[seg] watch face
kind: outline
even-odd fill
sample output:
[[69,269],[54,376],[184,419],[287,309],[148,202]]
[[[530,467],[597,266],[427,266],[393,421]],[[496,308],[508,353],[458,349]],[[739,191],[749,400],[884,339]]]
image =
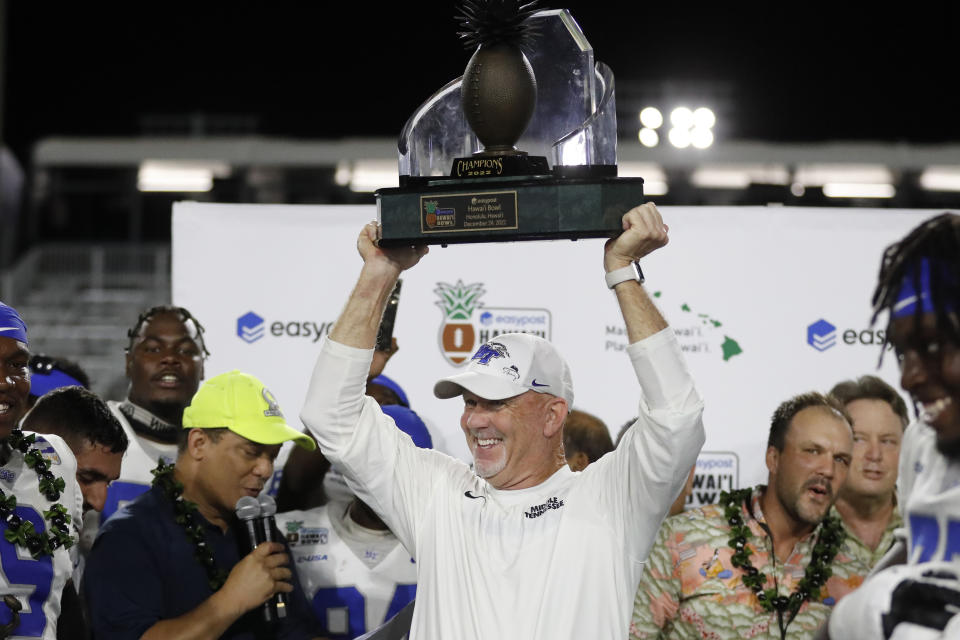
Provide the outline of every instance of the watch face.
[[636,277],[638,282],[643,283],[645,280],[645,278],[640,265],[639,261],[634,261],[632,264],[636,271]]

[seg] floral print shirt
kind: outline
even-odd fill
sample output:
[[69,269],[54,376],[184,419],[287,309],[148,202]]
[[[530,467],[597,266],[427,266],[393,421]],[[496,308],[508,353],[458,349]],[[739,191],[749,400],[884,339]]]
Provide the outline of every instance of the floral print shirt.
[[[630,629],[630,638],[693,639],[724,640],[736,638],[782,638],[778,613],[764,610],[753,591],[742,583],[743,571],[732,565],[731,530],[722,505],[709,505],[668,518],[660,529],[657,541],[649,556],[636,599]],[[797,543],[785,562],[775,559],[760,504],[765,486],[754,487],[750,506],[743,505],[743,518],[753,534],[746,545],[753,550],[750,562],[767,577],[765,589],[776,588],[782,596],[789,596],[804,576],[820,526]],[[826,619],[830,609],[839,599],[859,586],[870,568],[863,558],[851,553],[845,542],[831,565],[832,575],[822,587],[818,599],[804,603],[793,620],[787,624],[789,614],[783,614],[787,640],[809,639]]]

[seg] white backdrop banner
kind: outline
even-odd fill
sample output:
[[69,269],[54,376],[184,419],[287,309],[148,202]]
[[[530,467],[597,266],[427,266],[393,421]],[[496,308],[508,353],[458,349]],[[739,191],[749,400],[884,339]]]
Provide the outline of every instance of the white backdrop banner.
[[[664,207],[661,213],[670,227],[670,244],[642,261],[648,289],[678,335],[705,403],[706,445],[699,459],[694,503],[715,501],[717,490],[765,481],[764,453],[771,414],[781,401],[807,390],[826,390],[842,379],[874,372],[898,388],[896,363],[891,353],[877,370],[885,318],[870,328],[870,301],[883,248],[936,212],[859,209]],[[529,331],[553,341],[569,361],[573,374],[576,407],[601,417],[614,435],[635,414],[639,389],[624,350],[627,342],[615,298],[603,283],[602,240],[435,246],[417,267],[405,273],[394,335],[401,347],[384,372],[404,387],[413,407],[430,426],[437,448],[466,460],[470,458],[459,428],[460,400],[435,400],[431,388],[437,379],[455,372],[484,340],[503,331]],[[354,242],[363,224],[376,217],[373,206],[222,205],[178,202],[173,214],[173,301],[190,309],[207,329],[207,377],[236,367],[263,379],[295,427],[321,337],[329,332],[354,283],[361,264]]]

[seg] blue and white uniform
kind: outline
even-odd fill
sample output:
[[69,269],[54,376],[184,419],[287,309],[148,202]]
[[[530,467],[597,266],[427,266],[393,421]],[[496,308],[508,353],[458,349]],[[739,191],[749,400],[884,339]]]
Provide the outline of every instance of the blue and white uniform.
[[277,526],[286,536],[297,575],[325,635],[333,639],[354,638],[376,628],[392,617],[414,598],[416,590],[416,567],[414,559],[389,530],[371,530],[357,524],[347,513],[350,503],[332,502],[324,506],[304,511],[293,511],[276,515]]
[[[69,550],[59,547],[52,555],[34,559],[28,551],[6,540],[2,533],[7,527],[6,522],[0,522],[0,594],[13,594],[22,604],[19,623],[11,638],[41,638],[45,640],[57,640],[57,623],[61,609],[61,596],[66,583],[72,577],[77,546]],[[39,478],[36,472],[27,466],[22,453],[14,449],[9,460],[0,469],[0,486],[5,494],[15,496],[17,503],[15,514],[32,522],[37,532],[47,532],[48,525],[43,516],[54,504],[39,491]],[[57,477],[63,478],[66,487],[57,501],[66,508],[71,518],[70,529],[76,543],[82,518],[82,495],[76,479],[76,459],[66,443],[58,435],[37,435],[34,446],[50,464],[49,470]],[[0,601],[0,624],[10,623],[10,610]]]
[[158,460],[162,459],[170,465],[177,459],[177,449],[176,444],[159,443],[145,438],[136,432],[130,424],[128,418],[119,409],[121,402],[109,401],[108,406],[121,425],[129,441],[128,448],[124,455],[119,478],[110,484],[105,505],[100,518],[100,522],[104,521],[120,508],[148,490],[153,480],[152,470],[157,467]]
[[[960,600],[960,461],[949,459],[936,449],[936,431],[920,422],[910,425],[905,433],[900,456],[899,483],[907,547],[907,565],[893,567],[877,574],[866,581],[862,587],[840,602],[830,620],[830,636],[835,639],[884,638],[883,616],[889,613],[894,605],[895,592],[905,580],[928,581],[931,587],[955,589]],[[902,622],[890,637],[941,638],[955,638],[959,636]],[[950,627],[960,626],[960,616],[954,616]],[[959,579],[949,579],[951,572]],[[937,575],[923,575],[935,571]]]

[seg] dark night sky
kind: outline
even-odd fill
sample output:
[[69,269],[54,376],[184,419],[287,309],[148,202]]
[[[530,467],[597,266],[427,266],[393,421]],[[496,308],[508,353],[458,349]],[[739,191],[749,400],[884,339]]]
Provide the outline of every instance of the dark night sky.
[[[469,56],[457,42],[451,2],[417,2],[386,6],[362,3],[312,3],[309,8],[279,3],[240,6],[236,3],[126,3],[92,10],[89,3],[59,4],[16,0],[7,3],[7,58],[3,136],[22,160],[34,140],[50,135],[131,135],[139,133],[139,113],[258,114],[258,133],[304,137],[395,136],[412,110],[443,83],[461,74]],[[721,2],[700,9],[696,3],[614,3],[595,0],[566,3],[594,46],[597,57],[612,67],[624,96],[631,82],[650,88],[666,82],[719,84],[728,88],[731,107],[728,137],[790,142],[834,140],[880,140],[924,143],[960,141],[960,90],[957,85],[959,50],[954,37],[960,15],[955,2],[899,4],[900,14],[880,9],[877,2],[860,11],[841,2],[767,3],[752,10]]]

